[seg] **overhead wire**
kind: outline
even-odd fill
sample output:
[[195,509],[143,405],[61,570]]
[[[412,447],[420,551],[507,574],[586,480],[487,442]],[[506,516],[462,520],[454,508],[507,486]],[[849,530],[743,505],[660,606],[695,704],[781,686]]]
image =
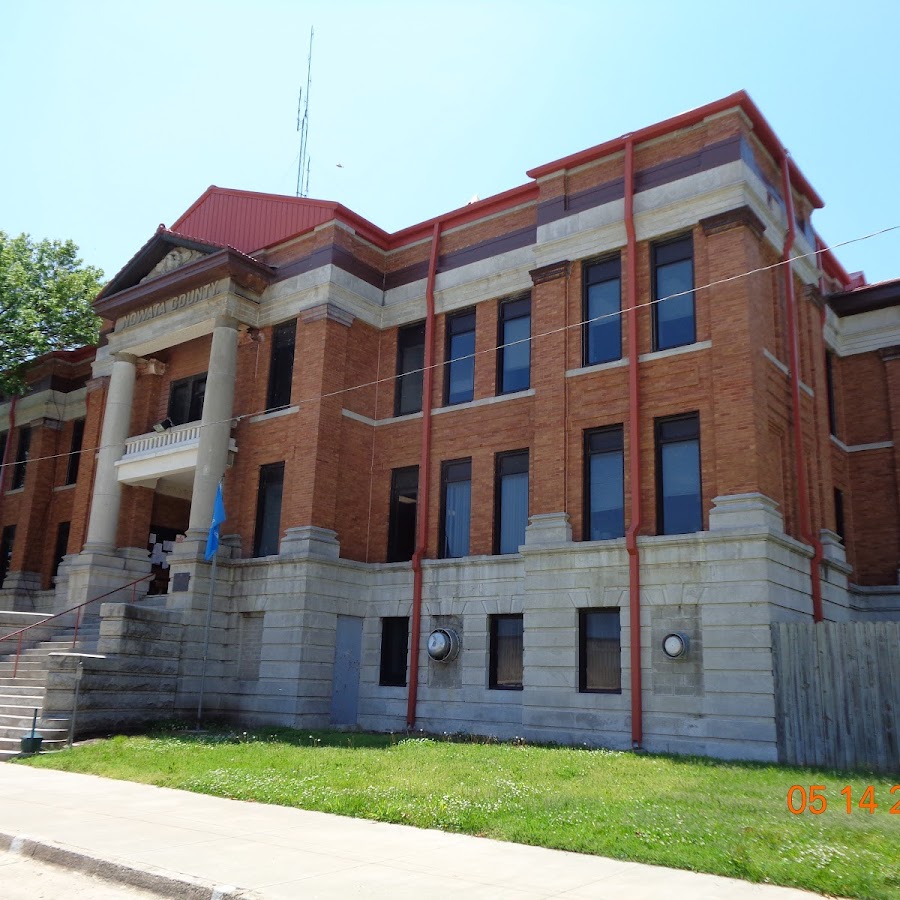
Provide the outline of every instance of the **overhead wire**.
[[[635,309],[644,309],[674,298],[690,295],[754,275],[771,271],[787,264],[802,260],[899,230],[900,223],[858,237],[835,243],[807,253],[791,256],[789,260],[780,260],[770,265],[762,266],[712,281],[689,289],[646,301],[636,305]],[[239,423],[244,420],[294,407],[301,407],[357,391],[393,382],[401,378],[424,373],[427,367],[419,368],[343,388],[294,401],[287,407],[268,408],[230,416],[224,419],[203,423],[193,427],[202,428],[227,422]],[[627,311],[621,309],[541,332],[518,340],[495,345],[457,357],[453,357],[453,362],[461,361],[482,355],[495,353],[501,349],[532,342],[607,319],[623,315]],[[28,458],[25,462],[37,462],[72,456],[71,452]],[[101,445],[96,447],[83,448],[77,453],[95,453],[114,445]],[[0,469],[22,464],[14,460],[0,465]],[[450,359],[434,364],[429,368],[438,369],[446,365]]]

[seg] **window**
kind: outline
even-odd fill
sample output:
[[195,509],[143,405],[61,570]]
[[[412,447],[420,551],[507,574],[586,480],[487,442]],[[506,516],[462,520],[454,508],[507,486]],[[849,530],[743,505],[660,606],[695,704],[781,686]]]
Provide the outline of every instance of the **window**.
[[826,369],[826,383],[829,427],[831,435],[837,436],[837,426],[836,405],[834,375],[834,365],[833,354],[827,350],[825,355]]
[[419,412],[422,408],[424,354],[425,346],[425,323],[423,322],[398,328],[398,342],[397,375],[395,399],[395,415],[399,416]]
[[584,297],[583,316],[585,323],[583,330],[583,364],[587,366],[621,359],[621,259],[617,257],[584,266]]
[[398,562],[411,560],[415,549],[418,481],[418,466],[396,469],[392,470],[389,521],[388,550],[388,562]]
[[168,417],[174,426],[201,420],[207,378],[207,374],[203,373],[174,382],[171,387],[168,413]]
[[846,543],[845,517],[844,506],[844,499],[843,492],[835,487],[833,494],[834,496],[835,518],[835,530],[842,542]]
[[495,615],[490,617],[490,646],[489,685],[491,689],[521,690],[523,686],[523,615]]
[[57,529],[53,570],[52,568],[51,577],[56,576],[59,566],[67,552],[70,530],[70,522],[60,522]]
[[76,483],[78,476],[85,424],[84,418],[74,421],[73,425],[69,456],[67,462],[65,484],[70,485]]
[[618,425],[585,432],[585,506],[583,535],[585,540],[607,540],[624,536],[624,469],[623,426]]
[[525,532],[528,521],[529,477],[529,456],[528,449],[498,454],[496,458],[496,475],[494,552],[499,554],[516,553],[521,545],[525,543]]
[[15,525],[6,525],[0,534],[0,589],[2,587],[11,564],[16,529]]
[[2,432],[0,435],[0,464],[1,464],[6,462],[5,457],[8,439],[9,435],[8,432]]
[[266,405],[266,409],[270,410],[288,406],[291,400],[291,390],[296,333],[296,320],[277,325],[273,330],[272,347]]
[[383,686],[406,686],[409,627],[409,617],[386,617],[382,620],[382,629],[379,684]]
[[695,532],[702,529],[702,505],[700,468],[699,417],[695,414],[656,420],[656,461],[658,534],[675,534]]
[[284,462],[280,462],[261,466],[260,471],[257,506],[257,512],[253,556],[260,557],[275,555],[279,552],[281,509],[284,475]]
[[465,459],[442,463],[442,504],[440,545],[442,558],[453,558],[467,556],[469,552],[471,502],[471,459]]
[[527,390],[530,386],[530,361],[531,301],[530,296],[505,302],[500,305],[499,320],[499,351],[497,371],[497,392],[501,394]]
[[475,337],[475,311],[473,310],[446,317],[446,354],[444,394],[445,404],[449,405],[471,401],[474,397]]
[[31,426],[26,426],[19,429],[19,434],[15,464],[13,470],[11,489],[16,490],[24,487],[26,474],[26,467],[29,456],[31,437]]
[[579,691],[585,693],[621,693],[620,608],[607,609],[583,609],[579,611]]
[[688,236],[677,240],[657,245],[653,249],[653,299],[653,326],[654,350],[662,350],[693,343],[696,339],[695,332],[693,281],[693,253],[692,238]]

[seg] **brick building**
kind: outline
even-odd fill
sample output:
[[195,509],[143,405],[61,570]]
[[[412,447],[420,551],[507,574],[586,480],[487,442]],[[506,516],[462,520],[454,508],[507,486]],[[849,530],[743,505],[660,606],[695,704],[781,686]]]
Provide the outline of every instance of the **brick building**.
[[[121,663],[123,694],[107,697],[99,722],[122,724],[196,708],[208,597],[212,596],[206,706],[220,716],[303,727],[419,728],[767,759],[777,755],[770,625],[779,621],[899,618],[900,282],[872,285],[848,275],[814,232],[810,216],[822,203],[747,94],[741,93],[533,170],[523,186],[390,235],[337,203],[211,188],[168,229],[161,227],[96,299],[105,324],[100,347],[38,360],[25,398],[0,406],[5,439],[0,608],[34,612],[58,611],[143,577],[140,603],[104,605],[99,647]],[[227,512],[213,589],[203,551],[220,478]]]

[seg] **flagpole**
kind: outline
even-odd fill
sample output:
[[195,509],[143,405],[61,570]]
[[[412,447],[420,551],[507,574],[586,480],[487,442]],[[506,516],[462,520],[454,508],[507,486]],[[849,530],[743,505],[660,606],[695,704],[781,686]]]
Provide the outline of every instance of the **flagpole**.
[[207,667],[210,630],[213,599],[217,569],[217,554],[212,557],[212,566],[206,614],[203,657],[202,662],[197,715],[197,729],[201,729],[201,723],[204,693],[205,678]]
[[196,729],[200,731],[201,725],[206,671],[208,662],[210,633],[213,599],[215,589],[217,570],[217,553],[219,545],[219,532],[221,524],[226,518],[223,496],[223,480],[220,479],[217,488],[206,548],[205,559],[212,562],[208,595],[204,636],[204,643],[197,712],[197,720]]

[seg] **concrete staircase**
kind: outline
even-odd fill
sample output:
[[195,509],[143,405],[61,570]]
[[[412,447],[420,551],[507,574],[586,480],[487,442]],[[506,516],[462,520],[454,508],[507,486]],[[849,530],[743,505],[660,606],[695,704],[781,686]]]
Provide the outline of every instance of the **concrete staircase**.
[[77,642],[73,650],[72,628],[22,651],[15,676],[15,651],[0,656],[0,761],[20,754],[21,738],[30,734],[35,708],[38,712],[36,733],[43,737],[42,752],[61,749],[67,741],[70,720],[68,716],[46,718],[42,716],[48,669],[48,656],[54,652],[95,653],[99,634],[99,620],[88,620],[79,627]]

